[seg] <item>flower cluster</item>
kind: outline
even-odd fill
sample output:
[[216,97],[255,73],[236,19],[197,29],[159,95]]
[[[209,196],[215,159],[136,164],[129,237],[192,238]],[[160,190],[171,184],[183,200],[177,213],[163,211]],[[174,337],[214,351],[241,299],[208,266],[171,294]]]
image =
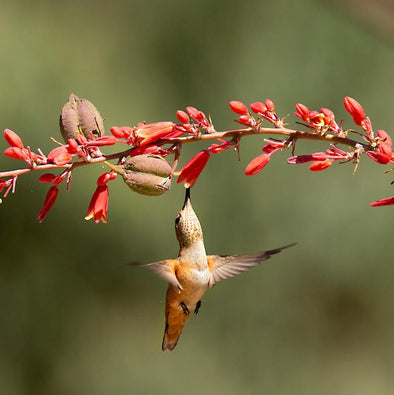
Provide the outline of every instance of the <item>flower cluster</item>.
[[[387,132],[381,129],[374,132],[371,122],[361,105],[352,97],[345,97],[344,105],[359,130],[345,129],[341,122],[337,122],[334,114],[330,109],[311,110],[302,103],[296,104],[296,114],[305,130],[291,129],[284,123],[285,118],[278,115],[273,101],[268,99],[250,104],[249,108],[240,101],[230,101],[229,107],[237,116],[236,122],[243,128],[216,132],[210,116],[192,106],[176,111],[177,123],[166,121],[150,123],[139,123],[135,126],[112,126],[110,135],[105,135],[103,119],[94,105],[87,100],[71,94],[68,101],[61,110],[60,129],[64,143],[51,139],[58,145],[46,155],[39,149],[34,153],[16,133],[9,129],[4,129],[4,137],[9,146],[4,152],[4,156],[25,162],[25,168],[0,172],[0,191],[5,198],[10,192],[15,192],[18,177],[29,172],[38,171],[44,172],[39,178],[40,182],[50,184],[44,204],[38,215],[38,220],[42,223],[59,195],[59,185],[64,182],[69,190],[73,171],[80,166],[106,162],[112,170],[99,176],[96,189],[90,202],[86,219],[107,222],[109,189],[107,184],[119,174],[132,191],[151,196],[158,196],[170,189],[172,177],[178,176],[177,183],[184,183],[186,187],[193,187],[212,155],[231,149],[239,152],[241,139],[249,135],[259,134],[272,135],[265,139],[261,154],[252,159],[243,171],[247,177],[258,173],[270,163],[272,154],[291,148],[293,155],[287,158],[288,165],[308,163],[311,171],[322,171],[337,161],[354,163],[356,168],[363,155],[382,165],[394,164],[392,141]],[[296,142],[303,139],[328,142],[328,148],[323,152],[315,152],[305,155],[294,155]],[[176,170],[184,143],[211,142],[182,167],[180,171]],[[116,144],[126,146],[125,150],[105,155],[101,150]],[[371,203],[372,207],[394,204],[394,196]],[[165,159],[170,155],[175,155],[171,166]],[[60,170],[59,175],[47,171]],[[107,163],[111,160],[117,160],[116,164]]]

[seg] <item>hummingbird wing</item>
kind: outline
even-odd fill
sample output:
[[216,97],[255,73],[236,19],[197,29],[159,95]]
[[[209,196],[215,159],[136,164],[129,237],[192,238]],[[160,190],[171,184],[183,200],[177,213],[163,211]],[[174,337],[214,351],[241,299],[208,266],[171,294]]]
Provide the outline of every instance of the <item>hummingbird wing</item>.
[[230,255],[228,256],[212,255],[207,256],[208,267],[211,272],[209,286],[213,287],[218,281],[229,278],[246,271],[257,265],[261,262],[270,258],[270,256],[276,254],[285,249],[295,245],[295,243],[279,248],[256,253],[241,255]]
[[175,288],[179,290],[183,289],[182,285],[179,282],[176,276],[175,271],[176,264],[179,262],[175,259],[168,259],[170,260],[165,260],[147,264],[141,265],[143,267],[157,274],[163,279],[171,284]]

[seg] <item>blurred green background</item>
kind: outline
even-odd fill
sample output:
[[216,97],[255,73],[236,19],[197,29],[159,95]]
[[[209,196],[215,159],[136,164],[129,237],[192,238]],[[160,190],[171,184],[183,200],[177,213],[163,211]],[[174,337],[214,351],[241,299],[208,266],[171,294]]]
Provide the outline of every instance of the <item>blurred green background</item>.
[[[253,252],[297,241],[298,245],[248,273],[219,284],[205,295],[199,316],[190,319],[173,353],[161,352],[166,284],[151,273],[125,265],[128,261],[150,262],[177,255],[178,249],[172,222],[183,201],[184,187],[177,185],[159,199],[131,193],[119,179],[110,184],[109,223],[96,225],[83,219],[101,166],[76,170],[69,194],[62,189],[59,199],[42,225],[35,221],[48,187],[37,182],[37,173],[19,178],[16,194],[5,199],[0,209],[1,248],[0,297],[0,393],[9,395],[20,394],[200,394],[390,394],[393,386],[393,208],[371,208],[367,203],[393,194],[392,175],[383,175],[383,167],[364,159],[353,177],[353,165],[336,165],[323,173],[310,173],[306,166],[287,166],[285,153],[276,154],[269,166],[258,176],[245,177],[242,172],[251,158],[261,153],[262,138],[250,137],[242,142],[240,163],[231,151],[213,157],[192,191],[192,201],[204,229],[207,252],[224,254]],[[275,101],[279,114],[293,114],[295,103],[301,102],[312,108],[329,107],[349,127],[353,126],[341,103],[347,94],[362,102],[376,129],[383,128],[392,134],[393,116],[394,57],[392,41],[379,18],[364,19],[351,8],[323,0],[281,1],[87,1],[4,1],[0,1],[0,127],[15,130],[25,143],[48,152],[53,146],[48,137],[58,137],[58,113],[71,92],[92,101],[105,117],[107,131],[113,125],[133,125],[142,121],[176,120],[175,111],[190,104],[212,115],[217,130],[235,127],[228,100],[256,101],[269,98]],[[195,144],[184,148],[181,165],[203,146]],[[314,143],[298,143],[298,154],[322,149]],[[13,169],[21,163],[2,157],[1,170]]]

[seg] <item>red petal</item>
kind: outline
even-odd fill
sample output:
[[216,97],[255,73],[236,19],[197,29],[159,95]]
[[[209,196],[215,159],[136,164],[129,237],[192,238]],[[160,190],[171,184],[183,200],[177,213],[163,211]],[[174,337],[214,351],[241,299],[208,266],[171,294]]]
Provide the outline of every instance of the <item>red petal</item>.
[[357,125],[362,126],[362,122],[366,117],[365,113],[361,105],[354,99],[348,96],[347,95],[344,99],[344,105],[349,114],[353,117],[354,121]]
[[321,171],[326,169],[332,165],[332,161],[331,161],[328,159],[324,161],[318,161],[312,162],[309,168],[312,171]]
[[265,105],[261,102],[255,102],[251,104],[250,105],[251,110],[255,113],[264,113],[267,109]]
[[377,136],[381,139],[382,139],[385,144],[391,146],[392,146],[392,142],[391,138],[386,131],[382,130],[378,130],[377,132]]
[[85,145],[90,146],[107,146],[114,145],[117,141],[115,136],[113,136],[107,135],[109,136],[105,136],[94,139],[95,140],[91,140]]
[[267,108],[267,110],[271,111],[275,111],[275,107],[274,102],[269,99],[266,99],[265,102],[265,104]]
[[368,151],[366,152],[368,156],[369,157],[376,162],[380,164],[386,164],[390,161],[391,157],[383,153],[374,151]]
[[248,113],[248,110],[245,104],[240,101],[230,101],[229,104],[231,110],[237,114],[242,115],[244,115]]
[[191,106],[187,106],[189,107],[186,107],[187,114],[194,120],[197,122],[199,122],[200,111],[195,108]]
[[97,184],[98,186],[103,185],[105,185],[107,182],[116,178],[116,173],[113,171],[109,171],[111,172],[106,172],[100,175],[97,180]]
[[87,215],[84,219],[88,220],[92,218],[94,219],[95,223],[97,223],[101,220],[105,224],[107,221],[108,201],[109,193],[108,187],[105,183],[105,185],[98,185],[94,193],[90,202]]
[[39,213],[37,218],[41,224],[45,218],[50,210],[54,204],[57,198],[59,191],[57,187],[53,185],[48,191],[44,204]]
[[300,118],[306,122],[309,122],[309,114],[310,112],[308,107],[300,103],[297,103],[296,106],[296,111],[295,115]]
[[24,149],[21,149],[17,147],[9,147],[4,151],[4,155],[11,158],[16,159],[24,159],[25,155],[24,154]]
[[142,126],[136,130],[136,134],[143,139],[139,145],[146,145],[151,143],[165,136],[173,131],[175,124],[169,121],[165,121],[163,122],[159,122],[148,124]]
[[177,183],[185,182],[185,186],[192,188],[194,185],[197,179],[207,163],[210,157],[210,154],[208,150],[203,150],[197,154],[188,162],[185,165],[182,169],[178,177]]
[[287,159],[288,164],[300,164],[312,161],[323,161],[327,160],[327,155],[323,152],[318,152],[310,155],[304,155],[294,156]]
[[5,129],[4,132],[4,136],[6,140],[11,147],[16,147],[22,149],[24,148],[23,143],[21,139],[16,133],[9,129]]
[[178,110],[176,114],[179,121],[183,124],[188,124],[190,121],[189,117],[187,113],[181,110]]
[[244,172],[245,175],[249,176],[257,174],[259,172],[269,163],[270,159],[270,155],[266,154],[261,154],[253,159],[247,166]]
[[43,183],[52,183],[55,179],[56,177],[57,176],[51,173],[45,173],[39,177],[39,181]]
[[390,205],[394,205],[394,196],[386,198],[370,203],[371,208],[372,207],[385,206]]
[[124,138],[124,134],[123,130],[119,127],[118,127],[115,126],[110,129],[112,135],[117,138]]
[[48,161],[52,162],[58,166],[62,166],[69,163],[72,159],[72,157],[68,151],[66,146],[59,146],[54,149],[49,153],[47,157]]

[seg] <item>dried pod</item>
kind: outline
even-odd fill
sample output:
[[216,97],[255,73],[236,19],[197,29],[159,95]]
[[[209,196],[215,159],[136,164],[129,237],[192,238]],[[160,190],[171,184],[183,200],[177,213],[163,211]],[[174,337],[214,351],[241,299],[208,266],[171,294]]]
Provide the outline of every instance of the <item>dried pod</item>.
[[76,139],[81,132],[89,141],[91,138],[91,133],[96,138],[105,134],[103,119],[95,106],[90,101],[80,98],[74,94],[70,94],[68,102],[63,105],[60,115],[59,123],[62,136],[67,144],[68,139]]
[[156,155],[146,154],[144,155],[138,155],[130,158],[122,165],[114,165],[107,163],[111,169],[122,175],[124,181],[133,191],[143,195],[158,196],[170,189],[171,183],[171,165],[163,158]]

